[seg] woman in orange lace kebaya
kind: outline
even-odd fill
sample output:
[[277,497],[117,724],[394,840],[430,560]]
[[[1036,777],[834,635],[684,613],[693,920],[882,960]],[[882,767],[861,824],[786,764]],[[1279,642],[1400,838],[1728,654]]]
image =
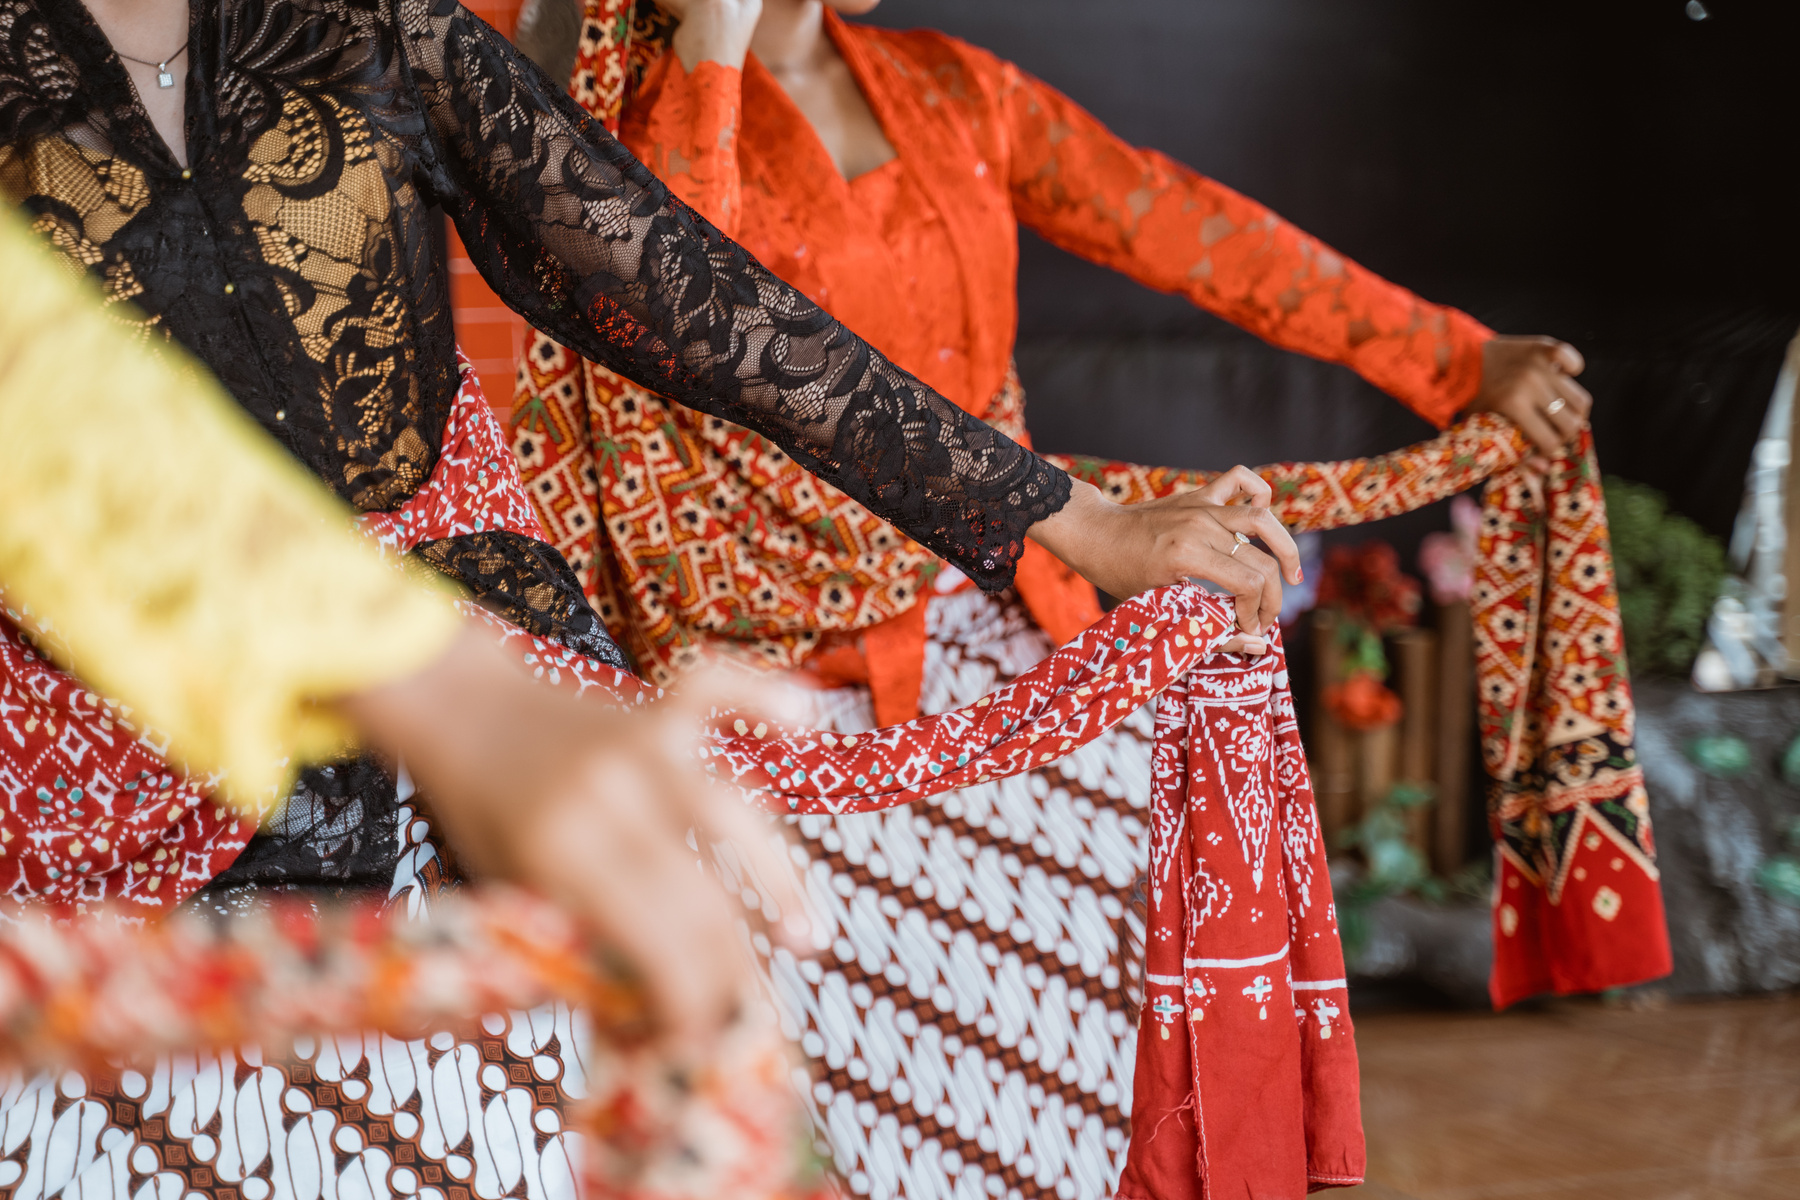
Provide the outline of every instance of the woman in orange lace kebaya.
[[[842,21],[874,0],[588,1],[572,89],[673,191],[809,297],[964,409],[1023,439],[1023,395],[1013,368],[1018,227],[1228,319],[1279,346],[1349,366],[1439,427],[1475,408],[1507,414],[1551,456],[1580,433],[1589,404],[1574,349],[1547,339],[1499,338],[1472,318],[1384,281],[1249,199],[1155,152],[1131,147],[1059,92],[985,51],[933,31],[892,32]],[[816,1061],[815,1110],[851,1190],[876,1195],[1199,1195],[1199,1179],[1148,1178],[1126,1159],[1126,1127],[1150,1118],[1203,1161],[1242,1130],[1197,1127],[1193,1111],[1132,1114],[1136,1027],[1119,950],[1139,930],[1130,895],[1148,842],[1149,716],[1145,712],[1108,737],[1033,774],[913,805],[902,818],[802,818],[793,832],[836,927],[836,963],[797,974],[773,964],[776,986],[807,1014],[802,1043]],[[681,410],[540,337],[526,356],[513,439],[551,538],[575,566],[604,620],[647,678],[666,682],[710,648],[795,672],[812,686],[813,723],[849,733],[963,705],[1014,677],[1100,617],[1095,588],[1028,544],[1011,594],[988,596],[741,429]],[[1336,1162],[1308,1162],[1313,1187],[1357,1181],[1361,1150]],[[1214,912],[1263,902],[1225,890],[1193,907]],[[1321,1036],[1338,1009],[1320,992]],[[1257,1002],[1259,976],[1232,1003]]]

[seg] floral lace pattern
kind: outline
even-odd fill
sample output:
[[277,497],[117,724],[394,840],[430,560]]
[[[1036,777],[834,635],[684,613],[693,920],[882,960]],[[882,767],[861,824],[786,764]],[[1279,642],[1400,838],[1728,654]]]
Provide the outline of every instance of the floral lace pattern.
[[501,296],[566,345],[680,402],[748,427],[991,587],[1008,582],[1027,528],[1063,504],[1070,484],[1060,471],[966,415],[884,358],[687,208],[502,38],[451,0],[195,0],[192,11],[186,168],[151,127],[122,66],[82,4],[0,0],[0,185],[53,244],[104,281],[110,300],[133,302],[147,337],[173,337],[192,349],[261,423],[353,505],[370,512],[399,504],[429,478],[458,378],[444,276],[432,252],[426,212],[433,201],[450,213],[476,264]]

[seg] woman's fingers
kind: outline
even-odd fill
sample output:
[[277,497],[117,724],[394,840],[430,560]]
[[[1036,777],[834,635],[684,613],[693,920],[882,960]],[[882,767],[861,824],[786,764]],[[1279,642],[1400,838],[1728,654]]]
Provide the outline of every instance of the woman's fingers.
[[1567,379],[1558,372],[1546,370],[1540,372],[1530,380],[1526,389],[1529,406],[1552,430],[1560,451],[1565,450],[1578,434],[1581,426],[1581,420],[1570,403],[1559,394],[1559,382]]
[[555,881],[554,898],[598,923],[604,939],[640,975],[670,1045],[704,1048],[725,1025],[750,978],[751,965],[739,944],[725,893],[682,840],[671,835],[654,809],[669,777],[616,756],[596,764],[585,782],[593,796],[610,795],[613,802],[597,806],[583,797],[551,808],[555,829],[536,839],[535,864],[546,881]]
[[[1237,597],[1240,619],[1247,631],[1258,633],[1279,613],[1282,578],[1297,584],[1301,577],[1299,554],[1290,534],[1264,504],[1218,506],[1211,499],[1227,493],[1264,500],[1273,496],[1267,484],[1245,469],[1234,469],[1206,488],[1126,507],[1108,502],[1090,485],[1077,481],[1068,504],[1059,513],[1033,527],[1029,535],[1109,595],[1124,598],[1190,577],[1216,582]],[[1262,539],[1273,559],[1247,544],[1251,538]],[[1240,544],[1232,534],[1241,532],[1247,541]]]
[[[1253,545],[1239,545],[1233,540],[1226,540],[1222,545],[1205,545],[1197,560],[1182,570],[1183,575],[1202,579],[1225,588],[1233,597],[1239,628],[1248,634],[1260,635],[1280,610],[1281,585],[1275,561]],[[1231,546],[1237,546],[1237,554],[1230,553]]]
[[1538,451],[1551,458],[1560,457],[1565,451],[1566,439],[1544,410],[1548,402],[1537,389],[1531,389],[1501,411],[1514,422]]
[[1211,515],[1230,532],[1260,538],[1279,564],[1281,577],[1291,584],[1298,584],[1301,580],[1301,567],[1299,551],[1289,532],[1267,507],[1228,507],[1216,511]]
[[698,829],[704,839],[731,841],[776,911],[771,914],[770,931],[797,953],[810,953],[810,932],[804,902],[781,853],[781,836],[764,815],[751,810],[734,795],[701,774],[693,756],[705,726],[714,713],[741,713],[751,725],[792,717],[786,691],[771,686],[766,677],[716,665],[691,674],[675,692],[652,705],[650,712],[662,727],[653,740],[662,747],[662,768],[672,782],[664,809],[683,834],[690,827]]
[[1213,479],[1195,493],[1205,504],[1228,505],[1243,497],[1252,506],[1267,506],[1272,498],[1272,488],[1266,481],[1245,466],[1238,465]]
[[1521,426],[1546,453],[1555,455],[1574,445],[1592,409],[1592,395],[1572,377],[1584,370],[1584,359],[1574,347],[1553,339],[1543,339],[1541,355],[1523,382],[1531,415],[1537,415],[1554,439],[1553,443],[1541,440],[1545,433],[1541,429],[1535,433],[1526,421],[1520,421]]
[[1270,642],[1264,636],[1241,633],[1232,637],[1219,648],[1222,653],[1245,655],[1251,657],[1260,657],[1268,652]]
[[1568,408],[1584,423],[1590,415],[1593,405],[1593,398],[1585,387],[1568,375],[1558,372],[1553,383],[1553,389],[1557,396],[1564,400]]
[[1555,364],[1564,372],[1572,376],[1581,374],[1585,368],[1585,359],[1576,348],[1568,343],[1549,338],[1550,344],[1550,355]]
[[779,722],[796,718],[787,692],[772,685],[766,676],[755,675],[741,668],[714,665],[700,669],[683,678],[680,687],[654,702],[652,709],[662,715],[672,733],[683,739],[681,743],[684,753],[701,734],[714,712],[733,712],[756,715],[760,720]]
[[763,912],[770,935],[798,956],[812,955],[811,920],[800,889],[786,860],[786,844],[779,827],[723,788],[700,781],[691,803],[701,816],[697,824],[704,837],[732,843],[749,877],[744,882],[756,890],[765,902]]
[[1469,406],[1470,411],[1494,411],[1512,420],[1541,454],[1552,459],[1562,457],[1579,436],[1592,410],[1592,395],[1572,378],[1586,367],[1581,354],[1571,345],[1549,337],[1501,337],[1490,340],[1483,348],[1483,373],[1479,390]]

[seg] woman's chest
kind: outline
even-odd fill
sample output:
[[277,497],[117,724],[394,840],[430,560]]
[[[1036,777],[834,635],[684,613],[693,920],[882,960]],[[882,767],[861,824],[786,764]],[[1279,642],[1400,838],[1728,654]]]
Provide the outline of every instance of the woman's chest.
[[328,92],[309,94],[297,89],[272,89],[272,110],[260,127],[200,144],[188,167],[107,136],[110,131],[90,117],[77,116],[51,132],[0,145],[0,194],[32,214],[36,227],[53,245],[100,278],[110,301],[129,301],[155,316],[198,303],[228,303],[233,297],[291,314],[303,333],[316,333],[372,285],[388,289],[404,284],[406,232],[423,230],[425,203],[415,184],[415,156],[404,141],[384,134],[360,107]]
[[[968,308],[973,297],[1012,292],[1014,257],[991,251],[1016,242],[1016,223],[992,173],[975,171],[976,159],[962,147],[943,147],[934,130],[913,128],[878,107],[899,156],[847,182],[792,106],[758,103],[754,81],[748,81],[738,153],[741,184],[738,239],[764,263],[845,322],[880,341],[877,331],[899,331]],[[945,177],[947,158],[964,169]]]
[[304,4],[284,6],[286,37],[273,40],[244,3],[197,3],[178,84],[184,93],[185,125],[175,135],[157,125],[104,33],[77,4],[13,3],[15,31],[38,43],[39,65],[0,116],[0,194],[30,212],[53,244],[105,278],[112,298],[151,307],[187,291],[194,266],[217,258],[220,270],[285,275],[298,287],[342,292],[352,274],[380,270],[385,238],[402,212],[420,209],[421,122],[374,19],[357,20]]

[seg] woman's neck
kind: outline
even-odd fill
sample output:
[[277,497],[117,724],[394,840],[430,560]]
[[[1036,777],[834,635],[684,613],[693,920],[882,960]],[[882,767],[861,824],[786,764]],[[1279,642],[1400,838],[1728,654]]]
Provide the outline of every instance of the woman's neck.
[[190,59],[185,41],[189,30],[188,0],[84,0],[88,10],[120,58],[137,90],[143,109],[177,163],[186,167],[185,114],[186,82]]
[[821,0],[765,0],[751,43],[751,49],[767,70],[777,77],[807,72],[817,68],[821,57],[833,54],[824,30],[824,5]]

